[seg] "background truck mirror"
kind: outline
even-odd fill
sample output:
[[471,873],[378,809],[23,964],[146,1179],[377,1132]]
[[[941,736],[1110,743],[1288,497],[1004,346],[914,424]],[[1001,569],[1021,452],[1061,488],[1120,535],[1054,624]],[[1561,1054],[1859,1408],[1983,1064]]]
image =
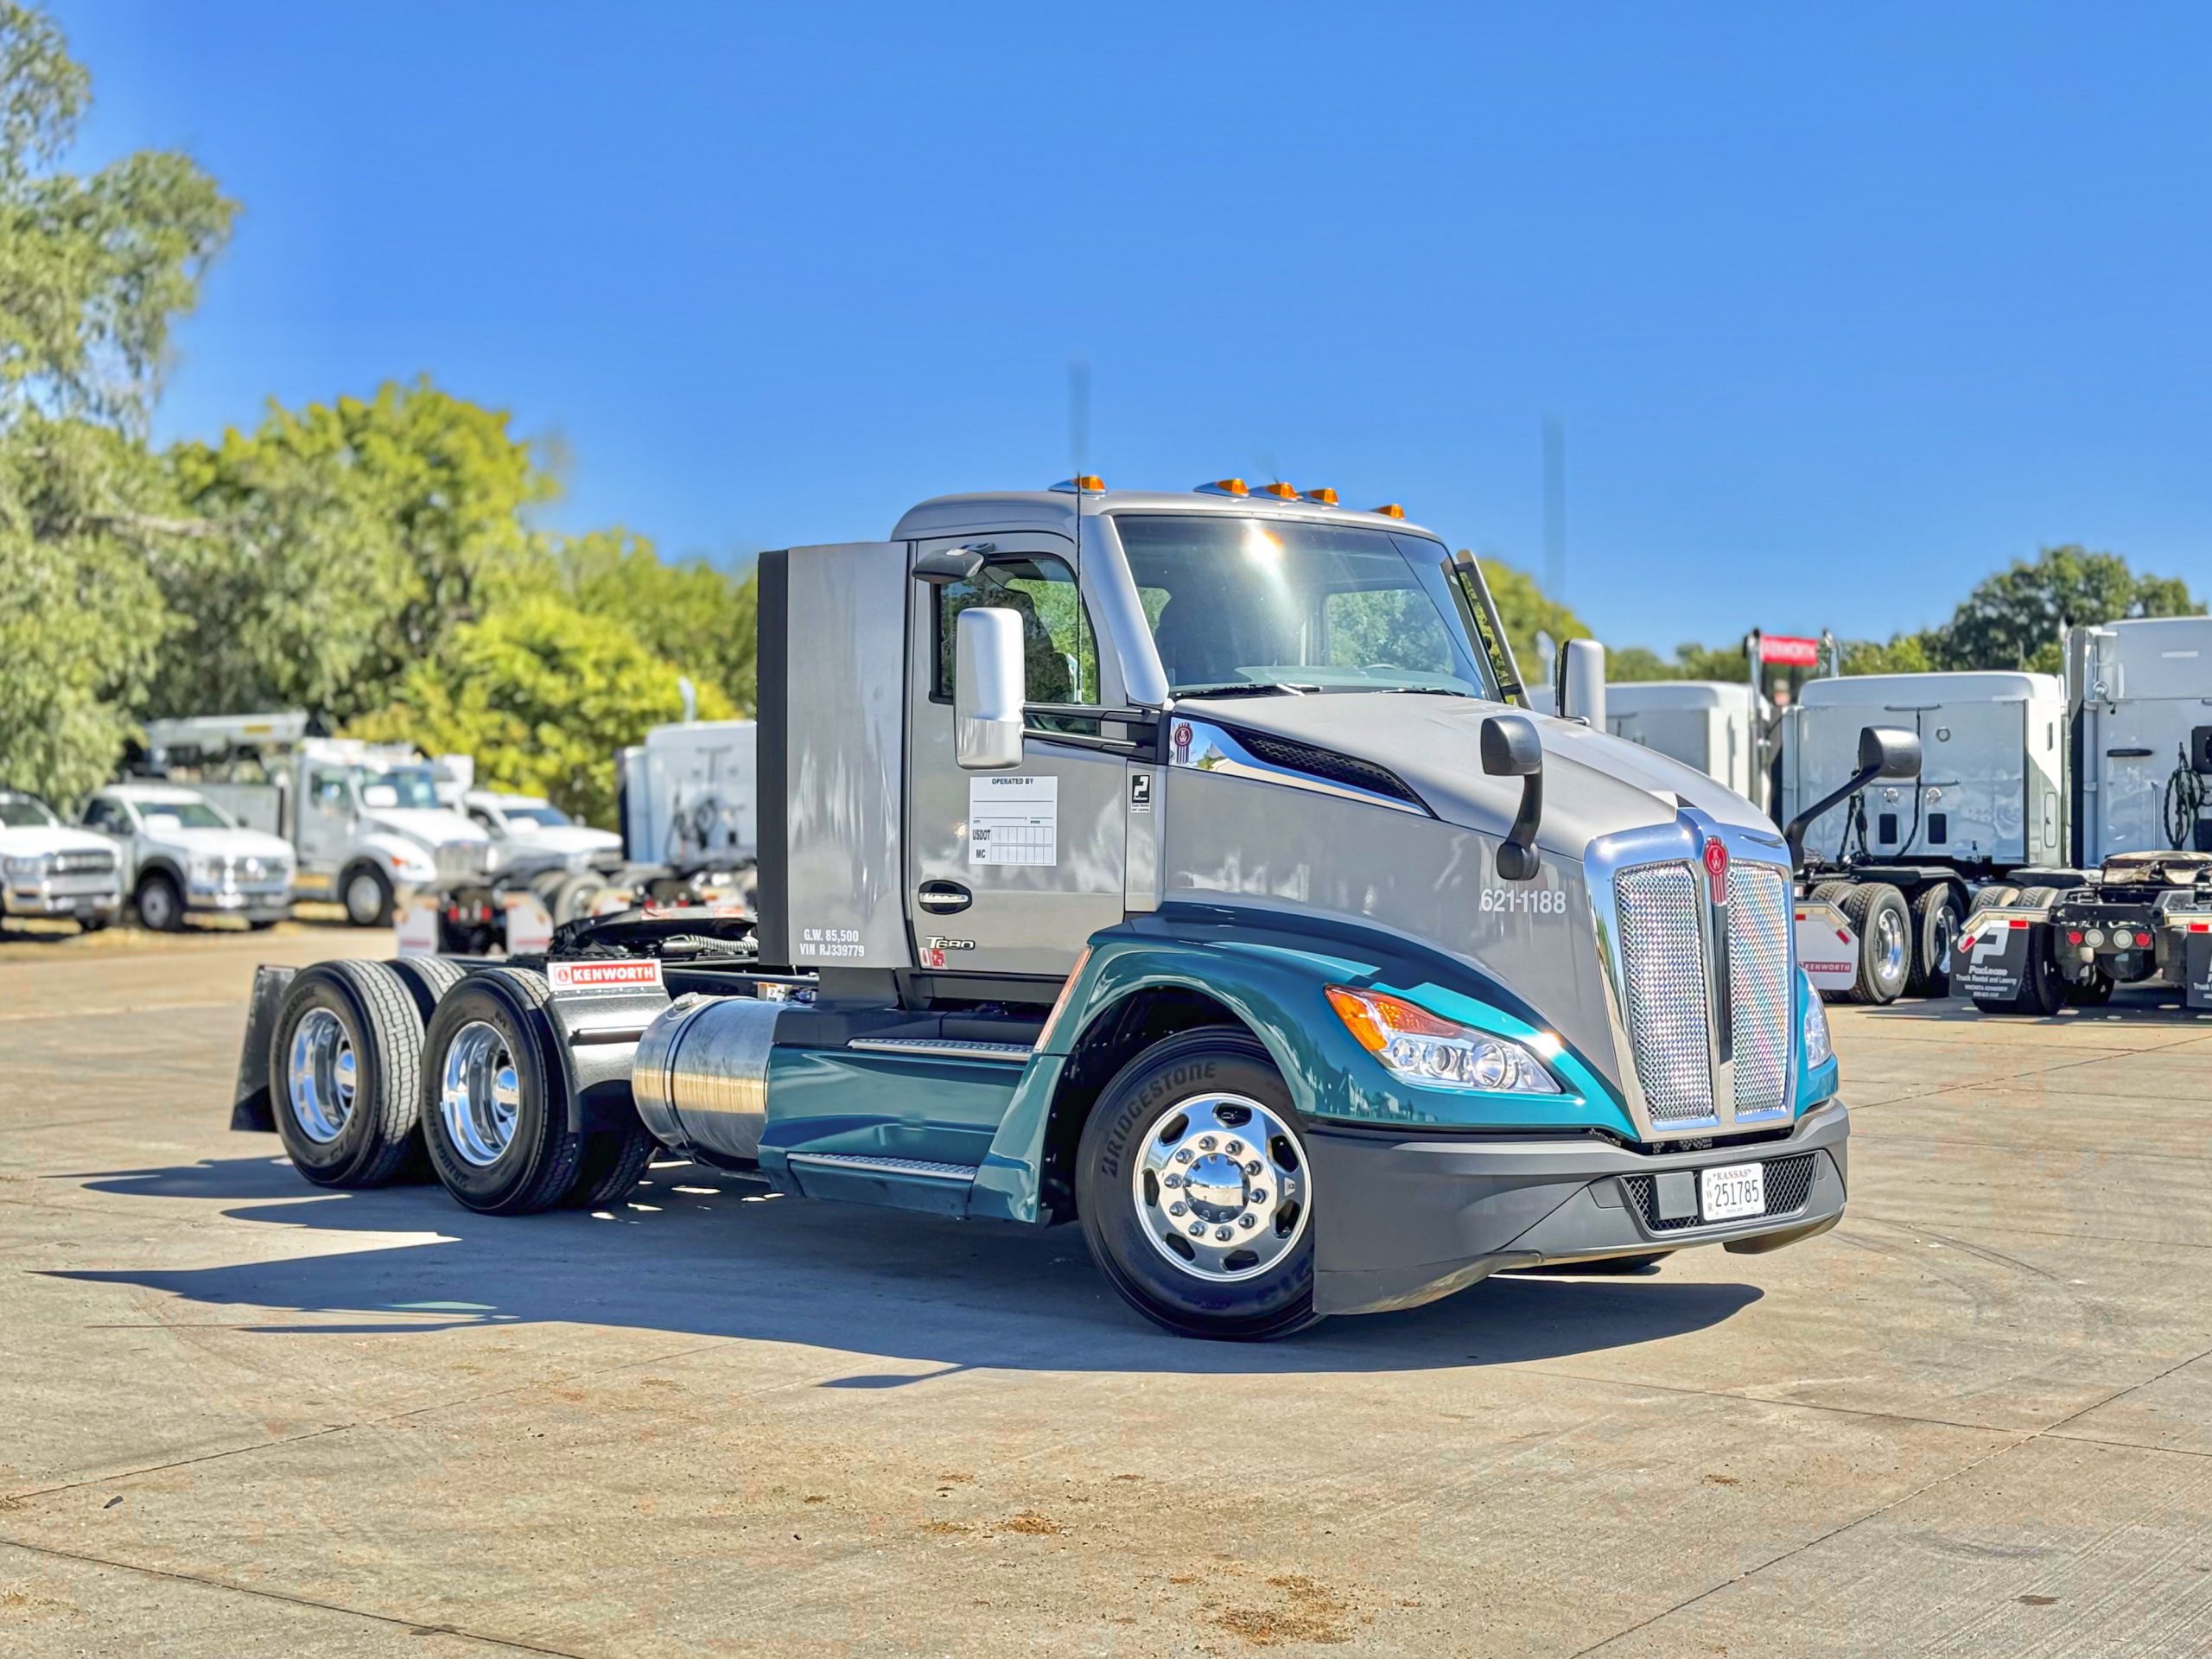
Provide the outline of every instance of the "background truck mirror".
[[988,555],[995,550],[995,543],[982,542],[937,550],[918,557],[912,569],[915,579],[934,587],[972,582],[982,569]]
[[1604,646],[1592,639],[1571,640],[1561,649],[1558,709],[1561,717],[1586,723],[1601,733],[1606,729],[1605,689],[1605,657]]
[[1535,877],[1541,861],[1534,843],[1541,816],[1543,748],[1534,721],[1522,714],[1505,714],[1485,717],[1479,732],[1481,761],[1485,773],[1495,776],[1517,776],[1523,779],[1522,793],[1512,827],[1497,850],[1497,863],[1501,879],[1522,881]]
[[1025,645],[1021,616],[1008,607],[976,607],[959,613],[956,626],[955,717],[957,763],[964,771],[1000,771],[1019,767],[1023,759],[1022,724],[1026,690]]

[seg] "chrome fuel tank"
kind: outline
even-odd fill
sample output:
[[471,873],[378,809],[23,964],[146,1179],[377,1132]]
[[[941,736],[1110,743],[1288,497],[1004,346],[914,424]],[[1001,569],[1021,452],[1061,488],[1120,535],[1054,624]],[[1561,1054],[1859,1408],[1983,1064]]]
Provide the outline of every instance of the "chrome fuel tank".
[[787,1005],[780,1001],[692,994],[676,1000],[653,1021],[639,1041],[632,1065],[632,1094],[639,1116],[654,1137],[675,1150],[701,1153],[718,1160],[756,1159],[765,1123],[766,1071],[777,1023]]

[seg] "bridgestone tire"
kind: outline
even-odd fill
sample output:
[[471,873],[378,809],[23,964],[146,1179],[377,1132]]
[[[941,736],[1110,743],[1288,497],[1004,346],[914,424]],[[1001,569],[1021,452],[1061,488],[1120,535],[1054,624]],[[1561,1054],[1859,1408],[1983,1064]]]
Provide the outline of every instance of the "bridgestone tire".
[[1293,1248],[1264,1272],[1252,1278],[1211,1281],[1176,1268],[1145,1230],[1131,1192],[1141,1148],[1157,1127],[1185,1103],[1223,1092],[1254,1100],[1288,1124],[1298,1116],[1288,1090],[1262,1045],[1241,1027],[1211,1027],[1168,1038],[1138,1054],[1108,1084],[1084,1128],[1077,1151],[1077,1204],[1083,1230],[1094,1260],[1113,1289],[1147,1319],[1179,1335],[1229,1340],[1266,1340],[1285,1337],[1314,1324],[1314,1230],[1310,1216]]
[[181,931],[185,923],[185,904],[175,877],[159,870],[149,872],[139,880],[133,899],[141,924],[152,931],[165,932]]
[[[555,1206],[565,1198],[575,1182],[585,1136],[569,1130],[557,1037],[545,1007],[550,995],[542,974],[504,966],[469,973],[442,998],[426,1033],[421,1076],[420,1112],[433,1171],[454,1200],[480,1214],[531,1214]],[[444,1088],[449,1051],[471,1026],[489,1026],[513,1065],[516,1097],[512,1126],[495,1159],[475,1163],[460,1149],[444,1110]]]
[[1976,890],[1967,912],[1970,916],[1989,908],[2012,905],[2020,896],[2018,887],[2004,884],[1991,884]]
[[[2066,1002],[2067,984],[2050,950],[2051,929],[2046,925],[2031,928],[2029,963],[2017,996],[1974,999],[1977,1007],[1986,1012],[2018,1017],[2047,1018],[2057,1014]],[[2020,892],[2006,903],[2026,908],[2048,908],[2058,896],[2057,888],[2034,886]]]
[[351,924],[358,927],[388,927],[393,923],[394,893],[389,876],[372,864],[359,863],[348,868],[341,875],[337,894]]
[[589,1210],[602,1208],[621,1201],[635,1186],[659,1144],[640,1122],[620,1129],[588,1134],[575,1182],[563,1201],[566,1207]]
[[1815,885],[1808,894],[1809,899],[1815,901],[1840,902],[1842,895],[1851,890],[1853,884],[1847,880],[1833,880],[1820,882]]
[[1953,956],[1961,922],[1957,894],[1947,883],[1938,882],[1922,890],[1912,900],[1912,967],[1907,987],[1910,995],[1940,999],[1949,995]]
[[442,997],[464,977],[468,969],[464,964],[440,957],[409,957],[395,958],[387,964],[403,982],[416,1002],[426,1027]]
[[[1911,917],[1900,890],[1887,883],[1867,883],[1853,886],[1836,901],[1858,936],[1858,955],[1853,985],[1847,995],[1850,1001],[1878,1006],[1889,1004],[1905,990],[1910,979],[1911,955]],[[1885,918],[1893,921],[1903,952],[1891,960],[1885,939]]]
[[545,902],[556,926],[578,919],[588,914],[591,903],[607,885],[601,876],[588,872],[568,874],[555,886]]
[[[419,1103],[423,1024],[416,1003],[387,963],[339,960],[318,964],[299,972],[287,990],[271,1033],[269,1065],[272,1114],[286,1151],[302,1174],[317,1185],[342,1189],[370,1188],[389,1184],[404,1169],[414,1141]],[[329,1098],[316,1091],[322,1115],[308,1098],[306,1085],[315,1082],[312,1044],[298,1058],[309,1065],[306,1079],[295,1076],[295,1041],[306,1024],[328,1034],[333,1020],[350,1060],[350,1102],[334,1135],[325,1139],[309,1128],[310,1119],[330,1129]]]

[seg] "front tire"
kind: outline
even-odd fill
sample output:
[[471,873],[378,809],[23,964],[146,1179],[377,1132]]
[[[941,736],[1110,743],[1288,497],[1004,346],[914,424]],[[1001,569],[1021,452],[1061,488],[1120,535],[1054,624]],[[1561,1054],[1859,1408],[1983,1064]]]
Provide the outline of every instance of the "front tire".
[[1139,1053],[1108,1084],[1084,1128],[1077,1152],[1077,1205],[1092,1257],[1113,1288],[1145,1318],[1179,1335],[1230,1340],[1266,1340],[1287,1336],[1315,1323],[1312,1175],[1295,1106],[1264,1047],[1241,1027],[1211,1027],[1171,1037]]
[[569,1129],[565,1084],[554,1027],[544,1007],[550,997],[544,976],[527,970],[500,967],[469,974],[440,999],[425,1038],[420,1099],[424,1136],[434,1172],[456,1201],[481,1214],[531,1214],[560,1204],[576,1180],[585,1136]]
[[349,868],[341,882],[340,895],[349,922],[358,927],[385,927],[391,925],[394,908],[394,894],[391,882],[384,872],[371,863],[359,863]]
[[133,898],[140,923],[149,930],[161,932],[175,932],[182,929],[185,906],[176,880],[163,871],[149,871],[140,881]]
[[1887,883],[1867,883],[1852,886],[1837,902],[1859,937],[1858,959],[1853,984],[1848,995],[1850,1001],[1878,1006],[1892,1003],[1905,989],[1910,977],[1912,955],[1910,916],[1900,890]]
[[269,1064],[273,1113],[285,1150],[303,1176],[318,1185],[346,1190],[386,1185],[404,1170],[415,1140],[423,1024],[415,1002],[391,969],[381,963],[339,960],[302,969],[286,992],[271,1038]]

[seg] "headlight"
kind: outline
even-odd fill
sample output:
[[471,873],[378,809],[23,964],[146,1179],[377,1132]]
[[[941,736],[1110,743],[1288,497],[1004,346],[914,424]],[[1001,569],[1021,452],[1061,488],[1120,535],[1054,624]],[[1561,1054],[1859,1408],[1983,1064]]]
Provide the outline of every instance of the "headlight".
[[1394,996],[1344,987],[1329,987],[1326,994],[1333,1008],[1352,1034],[1394,1077],[1419,1086],[1485,1092],[1558,1094],[1560,1087],[1535,1055],[1520,1043],[1451,1021]]
[[6,874],[10,877],[23,880],[36,880],[49,873],[49,861],[45,855],[34,855],[10,857],[4,861]]
[[1834,1053],[1822,999],[1801,971],[1806,1002],[1802,1023],[1802,1037],[1806,1063],[1808,1067],[1816,1067],[1826,1063]]
[[198,885],[216,885],[220,883],[225,874],[225,862],[219,857],[194,857],[190,862],[191,880]]

